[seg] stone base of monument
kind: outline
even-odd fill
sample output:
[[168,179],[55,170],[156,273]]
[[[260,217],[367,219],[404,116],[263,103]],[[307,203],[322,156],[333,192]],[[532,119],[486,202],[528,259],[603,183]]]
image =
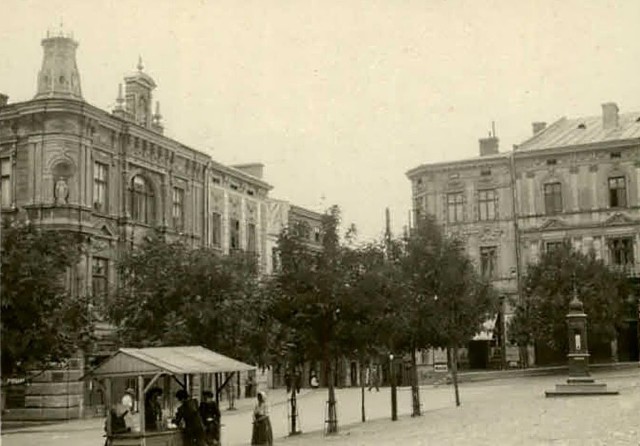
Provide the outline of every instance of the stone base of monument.
[[596,383],[595,380],[589,377],[573,377],[568,379],[566,384],[556,384],[555,390],[545,391],[545,397],[572,396],[608,395],[616,395],[620,393],[615,390],[607,390],[607,383]]

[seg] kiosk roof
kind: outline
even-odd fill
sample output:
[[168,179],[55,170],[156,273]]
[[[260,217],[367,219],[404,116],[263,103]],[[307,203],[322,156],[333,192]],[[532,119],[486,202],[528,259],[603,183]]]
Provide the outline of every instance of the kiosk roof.
[[243,371],[256,369],[254,366],[241,362],[199,346],[187,346],[185,347],[121,348],[112,356],[83,377],[107,377],[130,376],[164,373],[176,375]]

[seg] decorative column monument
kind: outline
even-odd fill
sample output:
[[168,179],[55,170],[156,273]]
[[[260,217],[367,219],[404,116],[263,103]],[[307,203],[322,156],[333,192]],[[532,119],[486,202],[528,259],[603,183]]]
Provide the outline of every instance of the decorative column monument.
[[595,383],[594,379],[590,377],[589,370],[589,358],[587,338],[587,316],[584,311],[582,302],[578,298],[577,293],[574,287],[574,296],[570,303],[570,310],[566,316],[568,329],[569,343],[568,363],[569,377],[566,384],[556,384],[555,390],[545,392],[546,397],[561,396],[604,395],[615,395],[620,392],[608,389],[606,383]]

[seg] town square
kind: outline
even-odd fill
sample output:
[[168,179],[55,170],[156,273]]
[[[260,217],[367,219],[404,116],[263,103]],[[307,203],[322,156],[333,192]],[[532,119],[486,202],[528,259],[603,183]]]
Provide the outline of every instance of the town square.
[[444,445],[640,445],[640,85],[637,81],[639,3],[635,1],[471,0],[248,0],[130,0],[3,0],[0,33],[0,359],[1,442],[8,445],[174,446],[371,444]]

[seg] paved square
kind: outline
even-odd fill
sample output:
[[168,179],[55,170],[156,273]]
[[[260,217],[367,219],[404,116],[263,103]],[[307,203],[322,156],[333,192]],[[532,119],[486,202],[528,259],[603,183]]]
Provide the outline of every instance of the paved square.
[[[271,392],[271,417],[274,430],[275,443],[291,446],[304,445],[473,445],[633,445],[640,446],[640,368],[634,369],[594,374],[595,380],[606,382],[610,388],[620,390],[620,396],[573,397],[569,398],[545,398],[544,391],[565,380],[566,376],[534,377],[498,380],[461,385],[461,407],[455,407],[452,387],[447,385],[438,387],[426,386],[420,390],[424,413],[422,417],[412,419],[409,388],[400,388],[398,395],[399,422],[390,422],[390,396],[388,387],[377,392],[365,392],[368,422],[360,423],[360,389],[337,389],[340,434],[326,438],[322,434],[326,388],[300,394],[299,403],[300,419],[303,435],[287,439],[287,406],[284,402],[284,391],[276,390]],[[21,446],[43,444],[49,446],[84,445],[103,445],[102,420],[83,420],[52,426],[45,426],[2,435],[2,444],[6,446]],[[237,411],[227,411],[223,402],[223,444],[231,446],[250,444],[252,400],[241,400]]]

